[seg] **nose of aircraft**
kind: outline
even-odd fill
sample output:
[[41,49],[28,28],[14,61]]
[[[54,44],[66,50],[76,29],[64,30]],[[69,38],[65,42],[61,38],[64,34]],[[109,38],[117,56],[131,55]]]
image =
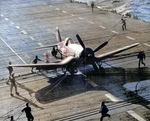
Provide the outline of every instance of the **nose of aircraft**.
[[94,58],[94,51],[90,48],[85,48],[81,53],[80,58]]

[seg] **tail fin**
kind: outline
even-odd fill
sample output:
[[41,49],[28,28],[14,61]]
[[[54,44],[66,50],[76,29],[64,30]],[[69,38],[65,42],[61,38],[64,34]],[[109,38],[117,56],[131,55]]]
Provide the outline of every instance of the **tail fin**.
[[61,36],[59,30],[58,26],[57,28],[56,26],[56,37],[57,41],[61,42],[62,40],[61,41]]

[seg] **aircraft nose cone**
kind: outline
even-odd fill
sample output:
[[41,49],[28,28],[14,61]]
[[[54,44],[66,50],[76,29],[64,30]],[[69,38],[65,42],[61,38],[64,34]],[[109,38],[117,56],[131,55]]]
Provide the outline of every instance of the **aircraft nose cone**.
[[94,57],[94,53],[92,49],[90,48],[85,48],[87,49],[83,50],[80,56],[82,58],[86,58],[84,57],[90,58]]

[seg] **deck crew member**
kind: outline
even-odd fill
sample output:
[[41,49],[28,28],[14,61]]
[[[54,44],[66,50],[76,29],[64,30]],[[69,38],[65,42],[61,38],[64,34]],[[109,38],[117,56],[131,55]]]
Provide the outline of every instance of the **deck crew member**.
[[29,120],[27,121],[33,121],[34,119],[33,115],[31,113],[31,109],[28,105],[28,104],[27,102],[26,107],[21,111],[24,112],[25,111],[27,119]]
[[19,94],[17,91],[17,87],[14,75],[14,73],[12,73],[10,77],[10,83],[11,81],[10,90],[10,95],[13,96],[12,91],[13,87],[15,87],[15,91],[18,96]]
[[[38,61],[42,61],[37,57],[39,56],[36,55],[34,60],[32,62],[33,64],[37,64]],[[35,67],[32,67],[31,71],[33,74],[33,68]]]
[[93,12],[94,4],[94,2],[91,3],[92,12]]
[[126,29],[126,20],[122,19],[121,18],[122,22],[122,30]]
[[[9,71],[9,77],[6,82],[6,84],[9,84],[11,73],[12,75],[13,69],[13,68],[9,66],[7,67],[6,67]],[[11,62],[9,62],[9,65],[11,65]]]
[[104,102],[104,100],[101,104],[101,108],[99,112],[100,114],[101,112],[101,116],[100,121],[103,121],[103,118],[107,116],[110,117],[110,115],[106,113],[109,111],[107,107]]
[[144,51],[143,51],[139,52],[139,54],[137,56],[138,59],[139,57],[139,61],[138,66],[140,69],[140,63],[142,63],[145,67],[145,63],[142,61],[146,59],[146,57]]
[[44,55],[45,57],[45,61],[46,63],[50,63],[49,58],[49,53],[47,51]]

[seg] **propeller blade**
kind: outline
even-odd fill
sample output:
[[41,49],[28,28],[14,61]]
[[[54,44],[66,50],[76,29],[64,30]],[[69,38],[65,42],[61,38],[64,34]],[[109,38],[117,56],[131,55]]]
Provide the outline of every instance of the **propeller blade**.
[[108,44],[108,42],[117,34],[114,34],[109,40],[105,42],[97,48],[94,50],[94,54],[96,52]]
[[76,36],[80,44],[83,48],[84,50],[85,48],[85,46],[79,35],[77,34]]
[[94,54],[96,52],[108,44],[108,41],[105,42],[99,46],[99,47],[94,50]]

